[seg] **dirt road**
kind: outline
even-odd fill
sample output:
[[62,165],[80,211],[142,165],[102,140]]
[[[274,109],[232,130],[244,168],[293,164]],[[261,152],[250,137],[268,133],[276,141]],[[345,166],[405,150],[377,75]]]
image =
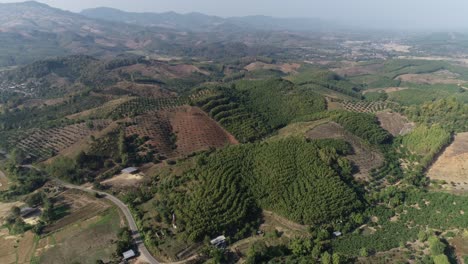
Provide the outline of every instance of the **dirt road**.
[[133,217],[128,207],[121,201],[116,197],[107,193],[97,191],[87,188],[67,183],[57,179],[54,181],[67,188],[71,189],[75,189],[83,191],[90,193],[97,193],[110,201],[118,207],[122,211],[126,218],[130,229],[132,233],[132,236],[136,244],[141,255],[148,263],[153,264],[159,264],[160,262],[155,259],[149,252],[145,245],[139,232],[137,226]]

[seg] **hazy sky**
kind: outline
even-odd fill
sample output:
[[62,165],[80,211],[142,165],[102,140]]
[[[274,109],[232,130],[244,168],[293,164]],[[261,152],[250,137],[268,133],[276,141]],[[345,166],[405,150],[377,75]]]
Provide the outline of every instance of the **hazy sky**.
[[[193,12],[199,12],[213,15],[228,16],[263,15],[286,17],[315,17],[355,24],[372,26],[424,28],[468,28],[468,0],[463,0],[39,0],[52,6],[77,12],[83,9],[92,7],[105,6],[117,8],[129,11],[144,12],[157,12],[174,11],[182,13]],[[17,2],[9,0],[0,0],[0,2]]]

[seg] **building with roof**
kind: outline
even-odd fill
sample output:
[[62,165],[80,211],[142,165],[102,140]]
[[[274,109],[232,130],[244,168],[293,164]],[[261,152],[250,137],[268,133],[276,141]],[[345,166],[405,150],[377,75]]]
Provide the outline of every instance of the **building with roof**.
[[139,170],[138,168],[134,167],[130,167],[123,169],[121,172],[121,173],[126,174],[134,174],[138,172]]
[[125,252],[124,251],[123,256],[124,260],[127,260],[136,256],[135,252],[133,250],[129,250]]

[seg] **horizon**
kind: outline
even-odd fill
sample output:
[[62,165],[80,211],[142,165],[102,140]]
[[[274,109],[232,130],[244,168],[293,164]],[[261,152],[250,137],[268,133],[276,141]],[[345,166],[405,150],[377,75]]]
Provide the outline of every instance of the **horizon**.
[[[267,1],[263,0],[252,3],[246,0],[230,1],[200,0],[195,4],[187,0],[161,1],[140,0],[138,4],[125,0],[110,1],[106,0],[83,0],[79,2],[60,0],[41,0],[36,2],[44,3],[52,7],[77,13],[87,9],[104,7],[118,9],[126,12],[147,13],[154,13],[175,12],[181,14],[198,13],[226,18],[230,17],[263,16],[282,18],[314,18],[329,22],[341,23],[355,27],[364,27],[372,29],[438,30],[463,30],[468,29],[468,19],[462,10],[468,10],[468,4],[460,0],[449,0],[444,3],[434,0],[423,1],[418,0],[408,3],[403,0],[387,1],[387,0],[377,3],[371,0],[354,0],[342,3],[338,0],[322,1],[293,0],[287,3],[283,1]],[[0,0],[0,3],[19,3],[23,1]],[[250,8],[244,7],[250,4]],[[441,19],[433,19],[439,17]]]

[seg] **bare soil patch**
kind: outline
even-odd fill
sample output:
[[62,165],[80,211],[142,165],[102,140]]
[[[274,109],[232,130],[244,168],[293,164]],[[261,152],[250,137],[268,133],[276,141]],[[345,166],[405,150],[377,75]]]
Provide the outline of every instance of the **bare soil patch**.
[[131,174],[123,173],[102,182],[100,182],[104,185],[108,185],[112,187],[133,187],[137,186],[143,182],[144,178],[145,177],[141,174]]
[[360,139],[344,130],[345,129],[338,124],[333,122],[332,122],[318,126],[311,130],[307,132],[306,137],[312,139],[342,139],[350,143],[354,151],[353,155],[348,155],[347,158],[355,164],[359,171],[355,175],[356,178],[365,180],[369,179],[369,174],[372,168],[376,168],[382,165],[384,160],[383,156],[378,150],[374,150]]
[[177,147],[177,152],[181,155],[186,155],[197,151],[209,149],[210,147],[219,148],[231,144],[238,144],[237,140],[204,112],[197,107],[183,106],[174,111],[169,113],[169,119],[170,121],[177,139],[176,143]]
[[380,64],[359,65],[355,63],[347,63],[344,67],[333,69],[334,72],[341,76],[345,76],[350,77],[363,75],[374,74],[378,72],[383,69],[384,65],[379,63]]
[[278,70],[284,73],[288,74],[293,73],[297,73],[297,70],[302,66],[299,64],[295,63],[275,64],[269,64],[262,62],[253,62],[243,68],[248,71],[261,70]]
[[368,89],[362,92],[364,95],[371,92],[383,92],[388,93],[386,94],[392,93],[409,89],[410,88],[404,87],[388,87],[386,88],[376,88]]
[[401,75],[396,78],[404,82],[416,83],[421,84],[457,84],[464,83],[464,81],[457,79],[460,76],[447,70],[441,70],[433,73],[421,74],[407,74]]
[[157,152],[171,158],[176,157],[211,148],[219,148],[231,144],[238,144],[237,140],[204,112],[196,107],[182,106],[177,108],[148,113],[135,118],[131,121],[135,124],[126,128],[126,134],[131,135],[135,134],[141,137],[149,137],[147,144],[153,145]]
[[129,66],[116,69],[115,71],[122,71],[130,74],[134,74],[138,73],[142,76],[150,77],[156,79],[168,79],[189,77],[195,73],[199,73],[205,75],[209,75],[209,72],[202,70],[194,65],[184,64],[171,65],[167,63],[159,62],[153,62],[150,64],[137,64]]
[[449,146],[446,149],[442,154],[431,167],[428,172],[427,175],[429,178],[439,180],[444,180],[447,182],[453,182],[457,184],[455,189],[459,189],[461,188],[468,189],[468,132],[464,132],[456,135],[453,143]]
[[413,122],[409,122],[409,120],[404,116],[398,113],[390,112],[391,111],[387,111],[383,112],[380,112],[376,113],[376,115],[380,123],[382,128],[383,128],[392,134],[393,136],[404,135],[409,133],[414,129],[415,125]]
[[3,191],[8,189],[10,181],[9,180],[6,176],[1,170],[0,172],[0,191]]

